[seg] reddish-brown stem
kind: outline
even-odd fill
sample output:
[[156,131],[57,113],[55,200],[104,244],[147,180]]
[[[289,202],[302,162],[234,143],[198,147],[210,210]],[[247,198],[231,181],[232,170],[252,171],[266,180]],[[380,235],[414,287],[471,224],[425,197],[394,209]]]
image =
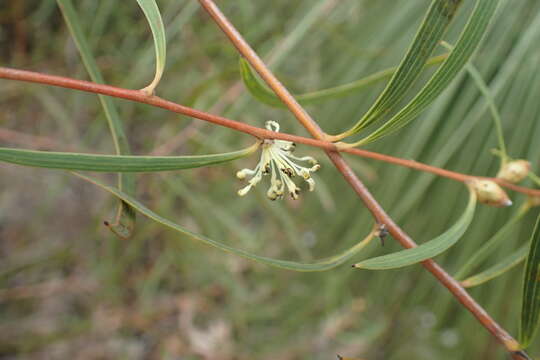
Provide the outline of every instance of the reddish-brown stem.
[[317,124],[312,119],[309,115],[290,94],[288,91],[272,73],[260,58],[246,42],[234,27],[221,12],[215,4],[211,1],[199,1],[205,9],[214,19],[218,25],[238,50],[250,63],[280,99],[286,104],[289,109],[303,126],[307,129],[310,134],[319,139],[323,139],[325,135]]
[[[284,133],[278,133],[198,110],[169,101],[156,96],[148,96],[138,90],[132,90],[75,79],[22,70],[0,67],[0,78],[30,82],[66,88],[125,99],[158,107],[180,114],[206,121],[252,135],[260,139],[280,139],[316,147],[326,150],[343,152],[430,173],[458,181],[463,182],[473,178],[479,178],[478,176],[463,174],[414,161],[361,149],[342,147],[330,142]],[[511,184],[495,178],[481,177],[495,181],[501,185],[515,191],[534,196],[540,196],[540,191]]]
[[[315,138],[325,140],[329,138],[319,127],[316,123],[272,73],[212,0],[198,0],[202,6],[214,20],[238,50],[254,68],[268,85],[284,103],[300,122]],[[427,260],[421,263],[428,270],[477,318],[479,322],[489,330],[498,341],[502,343],[516,360],[522,357],[516,352],[519,348],[518,342],[514,339],[486,313],[484,309],[471,297],[459,283],[432,260]],[[377,221],[386,225],[390,233],[406,248],[411,248],[417,246],[415,242],[396,224],[378,203],[361,181],[357,177],[339,153],[334,150],[326,150],[327,154],[334,164],[371,212]]]

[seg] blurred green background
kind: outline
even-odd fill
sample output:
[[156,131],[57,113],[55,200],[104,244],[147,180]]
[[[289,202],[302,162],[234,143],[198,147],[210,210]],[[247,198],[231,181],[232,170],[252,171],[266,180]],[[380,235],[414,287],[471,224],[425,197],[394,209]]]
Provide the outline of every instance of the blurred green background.
[[[433,277],[419,266],[383,272],[353,270],[347,264],[325,273],[294,273],[264,266],[202,246],[139,216],[133,239],[118,239],[101,224],[113,218],[117,202],[105,193],[64,172],[0,164],[0,359],[333,359],[337,354],[366,359],[506,359],[506,353]],[[298,153],[316,156],[323,166],[316,176],[317,192],[304,192],[300,200],[268,201],[264,182],[242,199],[235,194],[242,185],[234,176],[237,169],[256,165],[256,155],[224,166],[170,173],[138,175],[137,198],[161,215],[213,238],[266,256],[307,261],[335,254],[361,240],[371,230],[372,218],[322,152],[300,145]],[[236,0],[217,3],[283,82],[296,94],[346,83],[399,63],[430,2],[426,0]],[[286,110],[272,109],[253,100],[240,82],[237,53],[196,1],[159,0],[168,36],[167,68],[157,94],[167,99],[261,127],[267,119],[279,121],[284,132],[308,135]],[[538,172],[540,137],[540,3],[536,0],[504,0],[490,32],[474,61],[492,90],[504,120],[504,129],[510,155],[529,159]],[[499,162],[489,151],[497,145],[486,103],[470,77],[463,73],[413,125],[368,148],[466,173],[494,176]],[[95,95],[31,84],[0,80],[0,145],[13,147],[113,154],[114,150],[103,112]],[[395,220],[419,242],[427,241],[445,230],[463,211],[467,196],[461,184],[386,164],[346,156],[357,173]],[[135,89],[145,86],[154,76],[154,51],[148,26],[135,1],[79,0],[75,4],[103,75],[109,84]],[[87,79],[86,72],[54,0],[19,0],[0,3],[0,61],[7,66]],[[135,154],[200,154],[236,150],[252,143],[251,137],[144,105],[115,99]],[[438,259],[452,274],[515,213],[525,197],[511,193],[515,206],[504,210],[479,206],[472,228],[452,250]],[[471,292],[507,330],[517,335],[522,266]],[[308,111],[328,133],[346,130],[366,111],[384,84],[358,94],[309,106]],[[492,264],[528,239],[538,210],[533,210],[480,269]],[[455,40],[474,2],[466,0],[446,39]],[[391,238],[383,248],[375,241],[358,259],[401,249]],[[540,354],[540,347],[532,345],[531,355]],[[100,176],[113,184],[114,176]]]

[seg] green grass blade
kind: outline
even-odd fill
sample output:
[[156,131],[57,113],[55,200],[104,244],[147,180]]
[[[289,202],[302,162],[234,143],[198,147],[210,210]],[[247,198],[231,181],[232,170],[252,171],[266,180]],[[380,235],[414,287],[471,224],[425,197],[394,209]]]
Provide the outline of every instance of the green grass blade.
[[[348,96],[367,89],[372,85],[379,83],[391,77],[397,71],[398,67],[393,67],[372,74],[364,78],[352,82],[337,86],[308,93],[293,95],[300,104],[305,105]],[[284,108],[286,107],[280,99],[258,78],[245,59],[240,58],[239,64],[241,76],[245,86],[253,97],[261,102],[270,106]],[[425,65],[430,66],[440,64],[446,59],[447,55],[445,54],[430,58]]]
[[519,336],[519,341],[523,347],[527,347],[532,341],[537,331],[540,320],[540,231],[540,215],[539,215],[531,237],[524,276],[521,317]]
[[220,164],[244,157],[254,152],[258,147],[258,143],[250,147],[239,151],[218,154],[190,156],[140,156],[118,155],[108,155],[39,151],[5,148],[0,148],[0,161],[27,166],[57,169],[102,172],[155,172],[179,170]]
[[474,215],[477,200],[475,192],[470,189],[470,195],[468,203],[464,212],[455,224],[445,232],[434,239],[423,244],[417,247],[400,251],[390,254],[369,259],[363,261],[354,265],[354,267],[362,269],[377,270],[393,269],[415,264],[434,257],[445,251],[456,243],[463,235],[471,223]]
[[137,0],[138,3],[145,15],[150,26],[154,42],[156,57],[156,67],[155,76],[152,82],[142,90],[151,95],[153,94],[163,74],[166,62],[166,38],[164,24],[158,7],[155,0]]
[[527,245],[521,247],[516,251],[501,261],[497,264],[473,276],[469,277],[461,282],[461,286],[468,288],[480,285],[485,283],[505,273],[513,268],[523,261],[526,258],[529,247],[527,243]]
[[446,88],[465,66],[472,56],[483,38],[495,13],[499,0],[478,0],[474,10],[454,49],[446,60],[419,93],[400,111],[383,125],[368,136],[355,143],[353,146],[363,145],[367,144],[392,133],[403,127],[415,118],[433,102]]
[[474,266],[479,264],[487,258],[497,246],[499,244],[511,234],[515,227],[523,218],[527,214],[531,207],[530,203],[526,203],[521,206],[517,213],[488,240],[479,250],[474,253],[455,275],[455,279],[461,280],[470,273]]
[[145,216],[175,231],[196,240],[229,253],[230,253],[271,266],[288,270],[303,272],[313,272],[329,270],[342,264],[349,260],[367,245],[374,237],[372,232],[365,238],[357,244],[345,251],[339,254],[316,262],[308,263],[304,263],[270,258],[254,254],[244,250],[235,248],[224,243],[209,238],[185,228],[157,214],[146,207],[136,199],[116,188],[108,186],[92,178],[77,173],[73,173],[77,176],[99,187],[117,197]]
[[415,37],[411,46],[399,66],[397,71],[393,76],[388,84],[376,101],[364,116],[350,129],[345,132],[340,136],[344,137],[349,136],[357,133],[377,120],[392,109],[402,99],[406,92],[414,83],[421,73],[424,65],[443,36],[455,15],[462,0],[434,0],[420,28]]
[[[57,0],[57,2],[73,39],[78,49],[86,69],[93,82],[104,84],[104,80],[98,67],[80,23],[79,18],[74,8],[71,0]],[[108,122],[109,127],[117,155],[130,155],[130,150],[129,143],[125,133],[121,119],[113,102],[112,98],[101,95],[98,96]],[[126,238],[130,236],[135,224],[135,212],[130,209],[125,203],[121,202],[119,206],[115,221],[109,227],[114,233],[122,237]],[[119,174],[119,188],[130,194],[134,194],[136,190],[135,178],[131,175],[127,174],[125,175]]]

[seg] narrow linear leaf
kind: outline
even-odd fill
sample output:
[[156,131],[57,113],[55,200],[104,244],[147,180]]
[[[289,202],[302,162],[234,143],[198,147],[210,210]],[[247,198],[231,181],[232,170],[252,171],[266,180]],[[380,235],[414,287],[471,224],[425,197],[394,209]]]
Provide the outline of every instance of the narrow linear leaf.
[[450,83],[459,73],[472,56],[482,40],[495,13],[499,0],[477,0],[476,6],[467,24],[450,55],[418,94],[400,111],[384,124],[368,136],[353,144],[351,146],[365,145],[390,134],[405,126],[415,118],[433,102],[446,88]]
[[503,226],[478,250],[477,250],[459,270],[454,277],[459,280],[461,280],[470,273],[472,269],[486,259],[496,247],[499,244],[510,235],[516,224],[517,224],[521,221],[531,208],[531,204],[526,201],[520,208],[516,214]]
[[242,56],[239,60],[239,68],[241,77],[245,86],[248,90],[252,96],[261,102],[271,106],[279,107],[281,102],[277,96],[255,75],[249,64]]
[[219,164],[235,160],[253,153],[257,149],[259,144],[257,143],[251,147],[238,151],[219,154],[190,156],[143,156],[90,154],[57,152],[26,150],[22,149],[0,148],[0,160],[11,163],[28,166],[57,169],[103,172],[155,172],[179,170]]
[[151,96],[154,92],[156,87],[160,81],[163,74],[166,62],[166,38],[164,24],[159,9],[155,0],[137,0],[138,3],[145,15],[150,26],[154,42],[156,57],[156,67],[155,76],[152,82],[142,90]]
[[[398,67],[393,67],[372,74],[364,78],[345,84],[329,88],[307,93],[294,95],[295,98],[300,104],[305,105],[332,99],[348,96],[367,89],[372,85],[379,83],[389,78],[397,71]],[[271,106],[284,108],[286,107],[273,91],[269,89],[263,81],[258,78],[245,59],[240,58],[239,63],[241,76],[244,84],[252,96],[261,102]],[[442,63],[446,58],[448,54],[443,54],[429,59],[425,66],[436,65]]]
[[366,246],[370,243],[374,236],[373,231],[357,244],[345,251],[339,254],[316,262],[306,263],[269,258],[251,253],[244,250],[235,248],[226,244],[209,238],[185,228],[157,214],[146,207],[136,199],[116,188],[108,186],[95,179],[83,175],[78,173],[73,174],[99,187],[117,197],[147,217],[175,231],[201,242],[224,251],[271,266],[288,270],[303,272],[314,272],[325,271],[336,267],[348,261]]
[[[78,49],[86,69],[93,82],[104,84],[104,80],[98,67],[80,23],[79,18],[74,8],[71,0],[56,0],[72,37]],[[130,155],[130,150],[129,144],[124,130],[123,125],[112,98],[101,95],[97,95],[101,104],[105,114],[117,154],[124,155]],[[124,203],[122,201],[119,205],[116,218],[114,222],[108,226],[111,231],[122,238],[127,238],[131,236],[135,223],[136,217],[135,212]],[[119,174],[118,180],[120,189],[130,194],[134,194],[136,190],[135,177],[128,174]]]
[[495,265],[473,276],[469,277],[461,282],[462,286],[467,288],[477,286],[485,283],[497,277],[502,275],[516,266],[522,262],[526,258],[529,248],[528,244],[521,247],[516,251]]
[[475,192],[469,189],[470,193],[469,200],[464,212],[458,220],[452,227],[442,234],[434,239],[423,244],[417,247],[400,251],[390,254],[369,259],[363,261],[354,265],[354,267],[363,269],[376,270],[394,269],[418,263],[436,256],[445,251],[456,243],[463,235],[469,226],[474,216],[476,201],[477,200]]
[[423,22],[414,39],[412,44],[399,66],[397,71],[393,76],[382,93],[364,116],[350,129],[338,136],[343,138],[357,133],[377,120],[383,115],[390,111],[404,96],[406,92],[420,75],[425,64],[435,48],[444,35],[449,25],[455,16],[463,0],[434,0],[431,5]]
[[[494,98],[489,87],[484,80],[481,74],[473,64],[472,62],[466,62],[465,68],[475,83],[477,87],[484,97],[491,113],[496,132],[499,145],[499,151],[500,151],[503,163],[508,159],[508,156],[502,128],[502,120]],[[443,46],[451,51],[454,47],[446,42],[442,42]]]
[[528,178],[532,180],[537,186],[540,186],[540,177],[531,171],[528,174]]
[[534,228],[527,257],[524,275],[522,299],[521,320],[519,334],[519,342],[524,348],[530,345],[538,329],[540,322],[540,215],[539,215]]

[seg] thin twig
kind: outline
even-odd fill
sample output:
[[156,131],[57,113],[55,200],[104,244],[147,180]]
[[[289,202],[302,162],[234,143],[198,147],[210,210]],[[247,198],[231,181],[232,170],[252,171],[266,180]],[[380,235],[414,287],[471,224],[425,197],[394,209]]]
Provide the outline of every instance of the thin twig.
[[492,180],[514,191],[533,196],[540,196],[540,190],[531,189],[507,183],[499,179],[465,174],[448,170],[414,161],[361,149],[342,147],[335,143],[284,133],[278,133],[230,119],[204,112],[169,101],[156,96],[148,96],[138,90],[132,90],[59,76],[51,75],[29,71],[0,67],[0,78],[50,85],[125,99],[158,107],[177,113],[202,120],[248,134],[261,139],[276,139],[285,140],[316,147],[330,151],[337,151],[385,162],[433,174],[462,182],[475,178],[480,178]]
[[[255,52],[243,38],[212,0],[199,0],[200,3],[239,51],[285,104],[305,128],[317,139],[327,139],[328,137],[281,83],[277,79]],[[447,273],[436,263],[432,259],[422,262],[423,266],[433,274],[478,320],[481,324],[489,330],[497,340],[503,344],[514,359],[520,359],[519,355],[515,353],[519,348],[519,343],[491,318],[487,313],[466,291],[456,280]],[[368,190],[355,174],[338,152],[330,150],[326,150],[328,156],[359,196],[378,222],[386,225],[390,233],[406,248],[412,248],[418,245],[395,223],[374,198]]]

